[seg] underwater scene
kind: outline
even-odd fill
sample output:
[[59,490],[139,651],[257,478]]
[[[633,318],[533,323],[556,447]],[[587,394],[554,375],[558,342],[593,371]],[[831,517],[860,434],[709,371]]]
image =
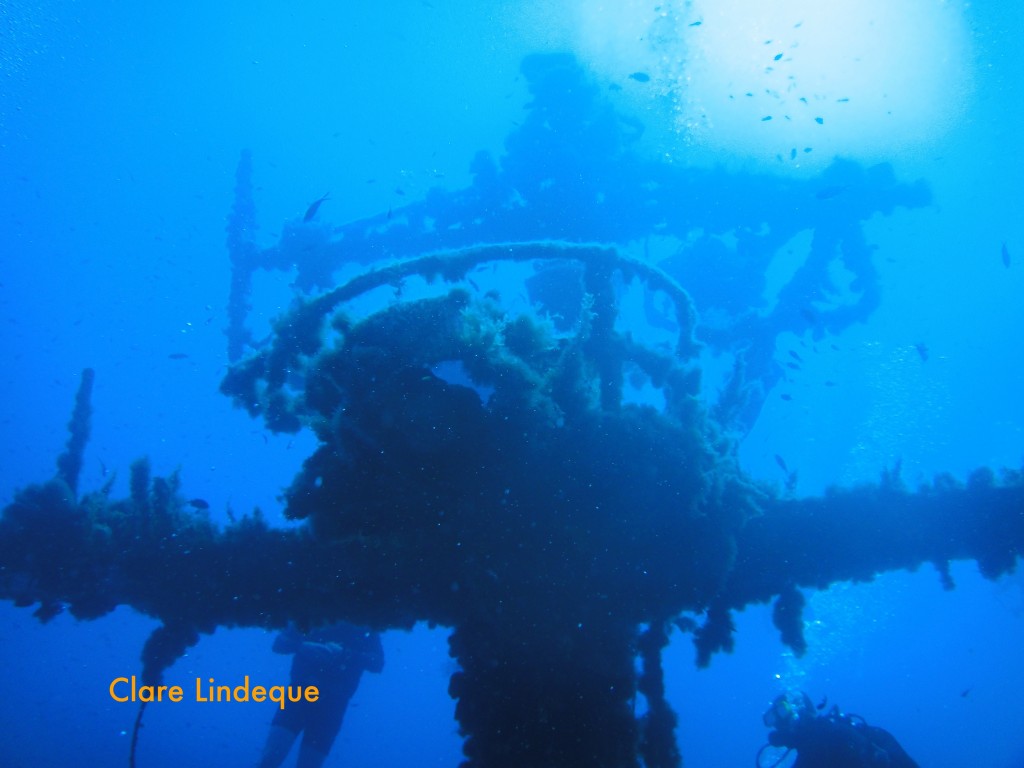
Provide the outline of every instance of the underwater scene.
[[0,4],[0,652],[0,766],[621,768],[1024,767],[1024,210],[1023,5],[1013,2],[798,0],[432,0],[143,4],[16,0]]

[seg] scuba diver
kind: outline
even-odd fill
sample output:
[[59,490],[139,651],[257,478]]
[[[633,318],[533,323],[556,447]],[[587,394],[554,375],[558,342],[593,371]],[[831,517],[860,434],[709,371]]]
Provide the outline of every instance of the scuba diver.
[[349,701],[355,693],[363,672],[381,673],[384,665],[383,650],[379,634],[345,622],[341,622],[303,634],[292,626],[280,633],[273,644],[273,652],[294,655],[291,668],[291,685],[317,685],[320,694],[318,700],[294,702],[276,712],[258,768],[276,768],[282,764],[301,733],[302,741],[296,765],[300,768],[321,768],[340,729]]
[[[819,716],[807,694],[803,692],[792,692],[778,696],[763,716],[764,724],[773,730],[769,733],[768,742],[758,753],[756,762],[757,768],[775,768],[795,749],[798,756],[793,768],[919,768],[891,734],[880,727],[868,725],[864,719],[856,715],[843,714],[835,704],[827,714]],[[770,747],[785,748],[785,753],[772,764],[767,765],[762,762],[763,753]]]

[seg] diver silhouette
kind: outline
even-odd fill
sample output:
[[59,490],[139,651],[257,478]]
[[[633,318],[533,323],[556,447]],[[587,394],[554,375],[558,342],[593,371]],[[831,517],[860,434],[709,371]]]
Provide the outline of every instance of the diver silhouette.
[[299,701],[276,711],[258,768],[276,768],[282,764],[301,733],[302,739],[296,768],[318,768],[323,765],[339,731],[349,702],[357,689],[363,672],[381,673],[384,665],[384,656],[379,634],[343,621],[302,634],[292,626],[280,633],[273,644],[273,652],[294,655],[291,668],[291,685],[313,686],[319,687],[319,698],[316,702]]
[[[792,768],[919,768],[918,764],[911,758],[889,732],[879,727],[869,725],[860,716],[843,714],[836,705],[825,715],[819,715],[805,692],[790,692],[777,697],[763,717],[766,726],[773,729],[769,734],[768,743],[759,751],[756,762],[758,768],[773,768],[781,763],[792,749],[797,750],[797,760]],[[772,764],[765,765],[761,760],[768,746],[786,748],[786,752]]]

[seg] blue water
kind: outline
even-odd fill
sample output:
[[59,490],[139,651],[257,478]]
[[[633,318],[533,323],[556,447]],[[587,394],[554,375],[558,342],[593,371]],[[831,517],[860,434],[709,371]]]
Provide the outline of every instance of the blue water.
[[[753,158],[681,136],[668,87],[648,99],[634,73],[648,61],[618,71],[594,50],[539,27],[530,4],[397,2],[392,4],[182,3],[169,6],[41,1],[7,3],[0,13],[0,506],[10,503],[17,489],[52,476],[82,368],[96,369],[93,430],[80,487],[96,488],[114,471],[123,496],[131,461],[148,454],[158,475],[181,469],[184,496],[208,499],[215,520],[259,506],[274,524],[284,524],[279,496],[316,444],[312,434],[273,435],[217,392],[228,363],[224,333],[230,266],[223,241],[240,150],[251,151],[261,243],[270,244],[313,200],[330,191],[319,218],[339,225],[419,202],[434,188],[455,192],[472,184],[471,161],[481,149],[498,158],[527,117],[530,95],[519,65],[529,54],[568,50],[623,114],[644,127],[646,161],[812,183],[829,164],[795,168],[786,144]],[[754,478],[782,488],[776,454],[799,473],[798,496],[873,480],[898,461],[910,488],[945,470],[962,479],[975,467],[1020,467],[1024,451],[1024,211],[1020,32],[1024,17],[1015,3],[961,8],[969,45],[960,55],[972,87],[948,94],[954,124],[936,124],[936,137],[884,150],[824,146],[862,167],[888,161],[898,183],[927,182],[930,203],[872,216],[864,225],[880,301],[866,315],[817,337],[814,327],[779,328],[774,359],[783,370],[789,349],[801,354],[801,370],[775,378],[738,445],[741,467]],[[889,729],[922,766],[1024,766],[1024,583],[1019,573],[986,582],[972,562],[954,563],[955,592],[944,592],[931,566],[808,595],[807,656],[796,660],[780,642],[766,605],[737,614],[736,651],[697,671],[689,638],[677,633],[665,656],[668,696],[679,715],[678,738],[687,767],[750,765],[767,734],[760,716],[776,693],[794,684]],[[126,762],[135,708],[109,700],[109,680],[138,672],[141,645],[156,623],[125,608],[89,624],[64,614],[41,626],[28,610],[0,604],[2,766],[112,765]],[[328,766],[456,765],[460,757],[445,630],[423,627],[385,634],[386,670],[364,678]],[[272,713],[271,707],[182,704],[149,710],[139,749],[139,766],[254,765]],[[223,629],[204,639],[168,672],[176,680],[286,677],[287,659],[271,653],[269,632]],[[251,322],[263,329],[292,297],[286,286],[258,283]],[[753,183],[724,204],[746,209],[773,205]],[[784,256],[773,263],[766,295],[784,292],[789,273]],[[707,358],[707,381],[721,377],[727,361]],[[560,226],[572,230],[582,214],[567,206]],[[523,178],[541,178],[552,169],[518,169]],[[822,199],[849,206],[841,188]],[[614,211],[600,219],[614,230]]]

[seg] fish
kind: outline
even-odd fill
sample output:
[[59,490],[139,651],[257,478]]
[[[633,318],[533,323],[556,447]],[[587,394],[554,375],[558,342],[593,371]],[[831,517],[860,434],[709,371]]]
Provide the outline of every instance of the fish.
[[691,23],[687,26],[692,27],[696,27],[701,25],[703,21],[696,21]]
[[783,55],[783,53],[779,53],[775,55],[773,59],[774,61],[778,61],[782,59]]
[[186,359],[190,356],[186,353],[177,352],[175,353],[170,353],[168,356],[169,359],[176,360],[181,360]]
[[633,73],[628,76],[629,78],[641,83],[645,83],[650,81],[650,76],[644,72],[638,71]]
[[779,454],[775,454],[774,457],[776,463],[782,470],[788,474],[789,470],[787,465],[785,461]]
[[793,399],[791,395],[787,393],[783,393],[779,396],[785,401],[792,401],[792,398]]
[[194,498],[187,501],[188,505],[196,509],[201,510],[207,510],[210,508],[210,504],[205,500],[201,498]]
[[761,121],[764,122],[772,120],[772,116],[768,115],[761,118]]
[[800,366],[794,362],[790,361],[786,362],[786,366],[792,370],[801,370]]
[[1006,269],[1010,268],[1011,264],[1011,259],[1009,251],[1007,245],[1003,241],[1001,251],[1002,261]]
[[820,125],[821,125],[825,122],[824,121],[823,117],[819,117],[821,116],[815,118],[815,122]]
[[923,362],[927,362],[929,358],[929,350],[926,344],[919,342],[914,345],[915,350],[917,351]]
[[826,380],[823,384],[827,387],[832,387],[837,386],[837,382],[830,380]]
[[802,363],[803,361],[801,357],[797,352],[793,350],[789,350],[788,354],[792,357],[797,361]]
[[824,710],[827,705],[828,700],[826,695],[816,706],[816,710],[820,711]]
[[309,222],[314,219],[322,203],[329,199],[330,191],[320,198],[316,200],[309,205],[303,218],[303,222]]

